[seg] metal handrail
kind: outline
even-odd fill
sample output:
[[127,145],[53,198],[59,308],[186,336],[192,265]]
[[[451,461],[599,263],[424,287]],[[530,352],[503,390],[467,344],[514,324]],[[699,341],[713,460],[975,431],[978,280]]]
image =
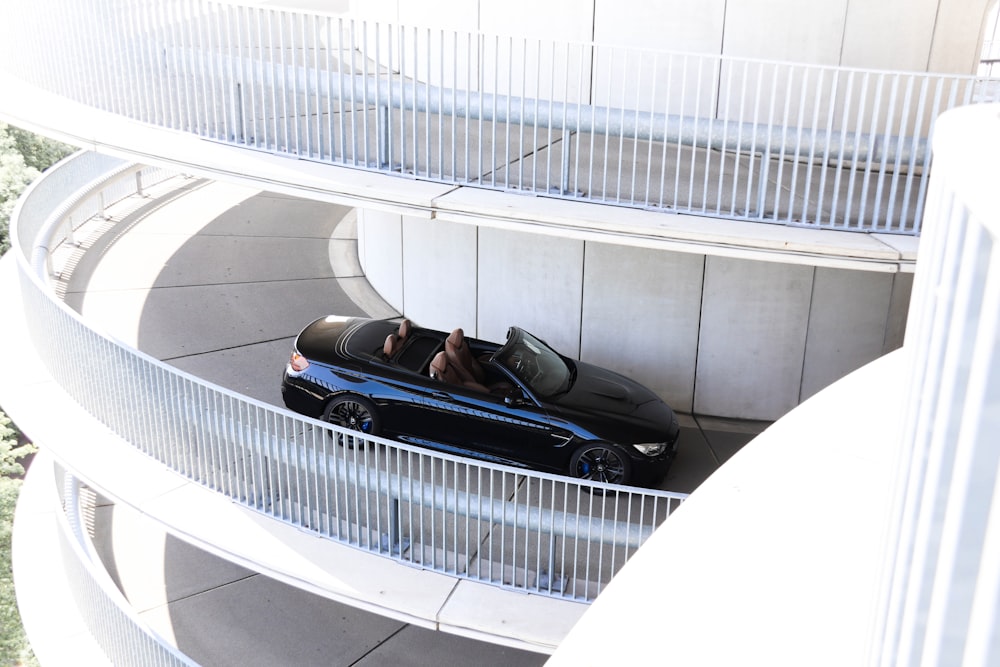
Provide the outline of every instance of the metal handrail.
[[[56,247],[66,242],[75,243],[71,222],[65,234],[60,234],[63,223],[71,220],[71,216],[89,200],[99,196],[106,187],[109,181],[116,180],[120,177],[137,174],[143,169],[142,165],[125,163],[111,172],[99,176],[72,194],[56,209],[51,213],[44,223],[33,248],[31,260],[32,268],[37,275],[53,276],[52,255]],[[103,213],[105,203],[102,197],[99,210]]]
[[196,62],[198,70],[241,71],[248,81],[261,81],[269,87],[281,86],[284,81],[297,81],[309,94],[340,101],[361,102],[374,107],[406,112],[457,116],[477,121],[544,128],[553,131],[627,137],[632,139],[735,152],[782,155],[795,153],[808,154],[829,146],[836,146],[843,160],[922,164],[926,157],[928,138],[833,130],[820,127],[777,126],[769,123],[739,122],[720,123],[717,119],[585,103],[538,99],[515,95],[462,90],[378,75],[331,73],[311,67],[279,63],[275,67],[261,60],[216,55],[212,57],[189,49],[167,50],[166,61]]

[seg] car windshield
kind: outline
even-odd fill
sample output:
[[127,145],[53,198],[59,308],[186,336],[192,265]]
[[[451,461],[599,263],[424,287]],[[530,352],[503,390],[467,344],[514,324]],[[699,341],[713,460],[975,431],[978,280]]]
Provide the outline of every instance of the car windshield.
[[548,397],[567,391],[572,383],[573,370],[562,357],[546,344],[525,331],[513,328],[505,345],[499,350],[493,359],[509,369],[537,396]]

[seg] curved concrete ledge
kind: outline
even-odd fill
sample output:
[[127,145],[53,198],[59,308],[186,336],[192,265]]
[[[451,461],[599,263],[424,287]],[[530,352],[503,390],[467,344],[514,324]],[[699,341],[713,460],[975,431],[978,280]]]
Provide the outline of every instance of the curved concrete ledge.
[[722,219],[704,216],[647,211],[615,206],[529,196],[465,187],[447,193],[434,200],[434,218],[445,221],[471,223],[511,230],[547,234],[562,237],[724,257],[752,259],[792,264],[882,272],[912,272],[919,242],[918,237],[884,234],[873,234]]
[[[498,589],[418,569],[326,540],[260,514],[188,480],[137,451],[85,412],[45,373],[21,318],[15,318],[7,329],[5,345],[0,346],[0,403],[17,418],[18,426],[46,452],[103,495],[159,523],[172,534],[211,553],[312,593],[415,625],[538,652],[552,652],[579,617],[587,605]],[[0,291],[14,304],[19,302],[14,257],[0,259]]]
[[[551,665],[604,664],[650,664],[660,657],[689,666],[744,664],[841,666],[867,664],[890,511],[894,497],[901,441],[899,434],[906,386],[905,355],[898,351],[864,367],[799,406],[745,447],[691,495],[682,508],[652,537],[601,594],[550,661]],[[605,636],[629,636],[629,641],[608,645],[588,640],[598,633]],[[639,617],[656,626],[656,632],[636,633],[634,623]]]

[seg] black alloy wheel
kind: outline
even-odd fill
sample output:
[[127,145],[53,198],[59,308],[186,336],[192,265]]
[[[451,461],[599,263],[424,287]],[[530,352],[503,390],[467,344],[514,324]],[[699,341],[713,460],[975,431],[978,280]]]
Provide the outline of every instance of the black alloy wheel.
[[[330,402],[324,413],[324,420],[335,425],[371,436],[378,435],[380,431],[380,423],[375,406],[368,399],[354,395],[342,395]],[[337,437],[339,444],[354,444],[354,438],[349,438],[349,442],[345,442],[348,438]]]
[[581,447],[573,455],[570,465],[570,475],[581,479],[612,484],[628,484],[631,477],[631,463],[626,453],[616,446],[608,444],[589,444]]

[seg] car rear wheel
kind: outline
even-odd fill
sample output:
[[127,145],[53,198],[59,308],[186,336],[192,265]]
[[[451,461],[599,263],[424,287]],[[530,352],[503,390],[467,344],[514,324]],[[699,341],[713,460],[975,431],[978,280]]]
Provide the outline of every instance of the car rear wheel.
[[[368,435],[372,436],[380,434],[380,423],[375,406],[371,401],[360,396],[352,395],[342,395],[331,401],[324,412],[324,420],[332,424]],[[337,437],[339,444],[354,444],[354,438]],[[345,439],[351,441],[345,443]]]
[[571,459],[569,472],[571,476],[587,480],[615,484],[629,484],[631,477],[631,462],[625,452],[615,445],[600,443],[589,443],[576,450]]

